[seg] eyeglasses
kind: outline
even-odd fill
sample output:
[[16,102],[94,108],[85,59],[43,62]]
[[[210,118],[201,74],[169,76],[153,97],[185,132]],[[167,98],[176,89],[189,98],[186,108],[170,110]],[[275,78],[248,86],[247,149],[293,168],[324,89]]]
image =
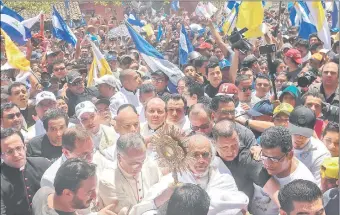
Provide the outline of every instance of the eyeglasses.
[[20,118],[21,116],[21,112],[16,112],[18,113],[9,114],[7,115],[7,119],[10,119],[11,120],[15,118],[15,117]]
[[81,81],[74,82],[70,85],[75,86],[79,86],[83,84],[83,83],[82,79]]
[[288,154],[286,153],[282,156],[280,158],[270,157],[263,155],[262,150],[260,154],[260,159],[263,161],[269,160],[274,163],[278,163]]
[[8,156],[13,156],[15,152],[16,152],[20,153],[24,151],[25,147],[25,145],[21,145],[23,146],[18,146],[13,149],[9,149],[9,150],[0,154]]
[[202,157],[204,159],[209,158],[211,154],[209,153],[211,152],[201,152],[203,153],[198,152],[194,152],[193,155],[194,158],[197,159],[201,158]]
[[198,131],[200,129],[205,130],[203,129],[208,129],[210,127],[210,123],[206,123],[208,124],[204,124],[199,126],[195,126],[191,125],[191,129],[194,131]]
[[54,71],[58,71],[65,70],[65,67],[61,67],[59,68],[55,68]]
[[221,114],[226,115],[235,115],[235,109],[233,110],[223,110],[217,111]]
[[247,87],[249,88],[242,88],[241,91],[244,92],[249,91],[247,90],[252,91],[252,87]]
[[164,79],[159,79],[153,78],[150,80],[154,81],[152,82],[161,83],[165,81]]

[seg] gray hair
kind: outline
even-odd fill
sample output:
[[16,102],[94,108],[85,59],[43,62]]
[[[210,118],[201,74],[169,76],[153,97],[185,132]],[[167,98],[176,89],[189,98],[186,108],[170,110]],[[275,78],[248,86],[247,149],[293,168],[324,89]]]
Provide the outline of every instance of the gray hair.
[[145,148],[145,142],[143,137],[138,133],[129,133],[119,137],[117,141],[117,152],[120,153],[125,153],[128,148],[132,148],[139,149]]
[[235,132],[237,132],[235,126],[235,122],[228,120],[223,120],[215,124],[212,131],[213,137],[215,141],[219,138],[217,137],[227,137],[227,138],[232,136],[235,130]]
[[[191,144],[192,140],[192,139],[201,138],[205,139],[209,142],[210,146],[211,153],[212,155],[210,165],[212,165],[216,155],[216,151],[215,147],[213,143],[213,140],[207,136],[203,134],[197,133],[199,134],[195,134],[189,137],[188,142],[188,147]],[[195,140],[192,142],[196,142]]]

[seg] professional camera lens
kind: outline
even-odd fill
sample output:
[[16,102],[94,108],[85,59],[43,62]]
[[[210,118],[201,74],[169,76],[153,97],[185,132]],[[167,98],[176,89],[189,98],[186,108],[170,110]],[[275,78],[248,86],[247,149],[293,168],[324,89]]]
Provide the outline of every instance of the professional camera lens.
[[298,86],[303,87],[303,88],[308,86],[312,84],[312,83],[316,78],[316,76],[312,73],[314,72],[309,71],[307,72],[302,76],[298,78]]

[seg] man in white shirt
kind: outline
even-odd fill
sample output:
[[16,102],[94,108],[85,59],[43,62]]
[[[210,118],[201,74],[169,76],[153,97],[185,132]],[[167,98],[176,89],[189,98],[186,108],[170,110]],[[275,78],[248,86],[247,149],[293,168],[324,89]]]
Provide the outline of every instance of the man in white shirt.
[[99,208],[105,207],[110,204],[116,199],[118,200],[118,204],[116,208],[116,213],[118,213],[123,207],[130,208],[143,200],[150,187],[157,183],[161,179],[161,174],[156,163],[148,159],[147,160],[145,143],[143,137],[137,133],[131,133],[120,136],[117,142],[117,160],[118,165],[110,168],[105,169],[99,177]]
[[[209,213],[210,215],[217,214],[215,210],[220,210],[222,204],[224,208],[228,213],[226,214],[237,214],[243,210],[246,210],[249,200],[247,196],[238,190],[233,177],[229,174],[222,174],[215,168],[210,165],[215,155],[215,151],[210,139],[201,134],[195,134],[188,139],[188,148],[189,156],[193,156],[193,158],[189,164],[189,170],[178,175],[179,182],[197,184],[206,191],[211,199]],[[152,186],[142,202],[133,207],[129,214],[132,215],[138,215],[150,210],[157,210],[168,201],[174,189],[174,187],[170,185],[173,184],[174,180],[171,173],[162,178],[160,182]]]
[[[285,185],[297,179],[301,179],[308,180],[315,183],[315,178],[305,165],[294,156],[293,145],[292,141],[291,134],[288,129],[284,127],[279,126],[277,127],[272,127],[264,131],[261,137],[260,143],[262,148],[261,159],[263,163],[269,174],[273,176],[278,182],[281,188]],[[259,187],[255,185],[255,190],[253,200],[252,214],[271,215],[276,215],[279,213],[279,209],[264,191]]]
[[292,135],[293,144],[294,150],[294,154],[312,173],[316,180],[319,188],[321,184],[321,179],[320,172],[322,163],[324,159],[331,156],[331,155],[327,148],[320,140],[313,137],[315,122],[316,124],[316,116],[312,110],[304,106],[299,106],[294,109],[290,115],[289,120],[289,129]]
[[187,103],[186,99],[182,96],[178,94],[170,94],[168,99],[166,101],[166,107],[168,115],[167,116],[167,123],[177,126],[180,129],[185,132],[190,130],[190,122],[186,114],[187,107]]
[[139,89],[140,91],[139,99],[142,105],[136,108],[138,113],[139,113],[139,118],[141,123],[147,122],[146,121],[145,112],[145,108],[147,101],[151,99],[152,98],[156,97],[157,95],[155,87],[151,84],[142,84]]
[[[99,123],[98,118],[99,118],[96,107],[91,101],[85,101],[80,103],[75,107],[76,117],[79,119],[80,123],[91,136],[95,145],[95,149],[102,153],[106,157],[116,157],[114,156],[107,156],[107,152],[106,149],[111,146],[115,144],[118,136],[113,127],[110,127]],[[116,160],[112,160],[113,162]]]
[[117,111],[120,106],[124,104],[131,104],[136,107],[136,108],[140,106],[141,104],[139,100],[139,91],[138,87],[142,84],[142,81],[140,76],[135,70],[129,69],[127,69],[120,72],[120,76],[119,76],[122,87],[119,92],[116,93],[110,100],[110,109],[113,117],[117,116]]
[[41,120],[47,110],[54,108],[56,108],[56,99],[55,95],[51,92],[45,91],[41,91],[43,92],[38,93],[36,97],[35,107],[38,119],[35,124],[34,126],[30,127],[28,134],[29,138],[30,138],[47,133],[46,132],[44,128],[43,123]]

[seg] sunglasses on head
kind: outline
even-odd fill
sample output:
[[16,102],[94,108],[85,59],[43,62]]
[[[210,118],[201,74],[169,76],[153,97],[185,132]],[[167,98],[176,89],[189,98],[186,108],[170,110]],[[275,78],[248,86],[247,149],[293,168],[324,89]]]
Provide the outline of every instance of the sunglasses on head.
[[7,119],[11,119],[11,120],[15,118],[15,117],[20,118],[21,117],[21,113],[19,112],[17,113],[9,114],[7,115]]

